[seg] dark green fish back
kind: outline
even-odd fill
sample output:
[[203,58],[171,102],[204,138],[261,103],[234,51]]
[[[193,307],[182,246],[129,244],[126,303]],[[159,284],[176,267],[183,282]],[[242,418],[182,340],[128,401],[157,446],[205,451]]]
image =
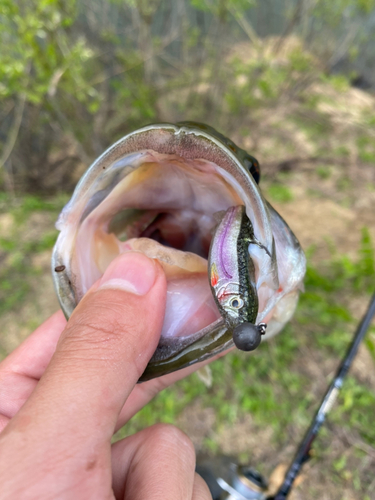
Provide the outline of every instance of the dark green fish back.
[[177,122],[177,126],[185,126],[191,128],[195,128],[208,133],[217,139],[221,142],[233,152],[239,159],[246,169],[250,172],[254,179],[257,184],[259,184],[260,178],[260,168],[259,163],[256,158],[247,153],[246,151],[238,147],[233,141],[226,137],[222,134],[212,127],[203,123],[192,121]]

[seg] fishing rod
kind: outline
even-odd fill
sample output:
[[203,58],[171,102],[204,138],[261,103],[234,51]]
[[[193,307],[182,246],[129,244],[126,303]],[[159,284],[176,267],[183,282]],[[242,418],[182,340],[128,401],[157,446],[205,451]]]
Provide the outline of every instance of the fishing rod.
[[209,464],[203,464],[197,467],[197,472],[206,480],[214,500],[286,500],[302,467],[311,457],[310,452],[317,435],[329,412],[333,406],[342,387],[344,379],[357,353],[360,344],[364,338],[375,314],[375,292],[366,311],[355,332],[352,340],[333,379],[326,392],[309,428],[299,446],[292,462],[277,493],[271,496],[266,496],[267,482],[254,468],[236,465],[229,459],[218,461],[213,467]]

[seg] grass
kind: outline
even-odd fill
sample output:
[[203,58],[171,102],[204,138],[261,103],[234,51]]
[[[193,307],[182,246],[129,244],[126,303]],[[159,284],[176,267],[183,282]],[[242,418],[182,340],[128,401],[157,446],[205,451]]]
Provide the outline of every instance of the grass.
[[7,214],[11,221],[11,228],[6,232],[0,224],[0,261],[3,263],[0,268],[0,314],[13,310],[27,298],[31,288],[31,280],[37,278],[43,270],[32,264],[33,257],[39,253],[52,249],[58,233],[57,230],[44,230],[36,229],[32,222],[32,217],[36,215],[45,219],[47,229],[52,226],[67,199],[64,195],[48,201],[35,196],[26,196],[16,200],[6,193],[0,193],[0,215]]
[[304,131],[307,137],[314,142],[318,143],[322,140],[324,141],[327,137],[331,135],[333,127],[332,125],[325,115],[314,110],[311,114],[311,119],[307,120],[305,116],[297,114],[291,116],[290,119],[300,130]]
[[373,137],[370,137],[366,135],[365,136],[361,136],[357,138],[357,142],[358,154],[360,160],[365,163],[375,163],[375,150],[374,141]]
[[284,184],[278,183],[272,183],[268,188],[267,193],[269,197],[272,201],[281,203],[285,203],[293,201],[294,197],[292,192],[290,188]]
[[332,170],[329,166],[325,165],[318,165],[315,170],[318,176],[322,179],[328,179],[332,174]]

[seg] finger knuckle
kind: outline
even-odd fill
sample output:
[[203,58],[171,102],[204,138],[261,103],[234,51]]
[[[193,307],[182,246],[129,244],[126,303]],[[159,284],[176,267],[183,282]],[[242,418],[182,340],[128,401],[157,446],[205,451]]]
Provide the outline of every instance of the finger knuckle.
[[117,308],[110,304],[99,304],[94,308],[90,307],[79,311],[77,315],[73,315],[66,330],[67,336],[73,339],[77,342],[84,341],[85,343],[95,343],[99,341],[105,343],[122,336],[129,327],[126,317],[117,310]]
[[199,474],[195,473],[194,482],[193,494],[192,499],[195,500],[212,500],[212,496],[209,489],[207,484],[205,481]]
[[164,448],[176,450],[179,450],[185,454],[189,461],[195,461],[195,451],[194,446],[190,438],[181,430],[175,426],[170,424],[157,424],[150,428],[152,433],[152,437],[154,444],[159,450]]

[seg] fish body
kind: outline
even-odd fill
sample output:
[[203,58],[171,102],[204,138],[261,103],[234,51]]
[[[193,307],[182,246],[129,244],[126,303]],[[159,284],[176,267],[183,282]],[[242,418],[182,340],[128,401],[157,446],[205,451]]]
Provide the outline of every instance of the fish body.
[[[99,157],[83,176],[56,223],[60,233],[53,252],[52,269],[56,291],[65,314],[68,318],[78,302],[116,256],[127,251],[140,251],[152,258],[157,258],[165,271],[167,279],[167,306],[159,345],[140,380],[145,380],[159,376],[208,358],[233,346],[233,329],[240,323],[267,323],[266,338],[279,332],[293,314],[305,272],[305,258],[298,241],[286,223],[264,198],[259,188],[259,164],[255,159],[211,127],[193,122],[185,122],[178,124],[153,124],[133,132],[116,143]],[[226,213],[218,226],[216,218],[218,211]],[[244,302],[243,308],[236,307],[235,295]]]

